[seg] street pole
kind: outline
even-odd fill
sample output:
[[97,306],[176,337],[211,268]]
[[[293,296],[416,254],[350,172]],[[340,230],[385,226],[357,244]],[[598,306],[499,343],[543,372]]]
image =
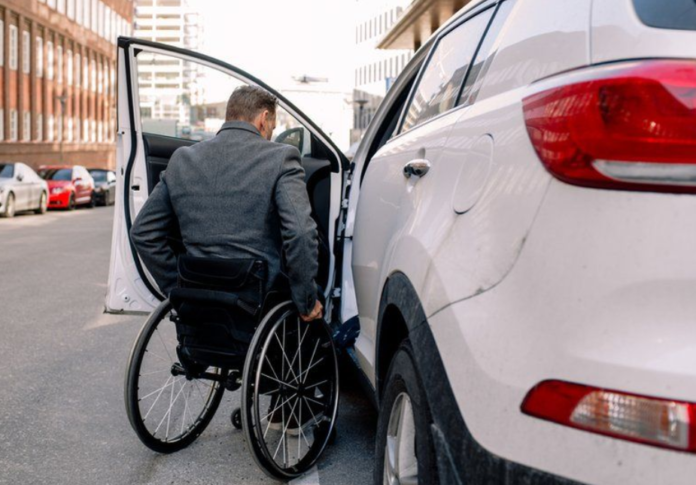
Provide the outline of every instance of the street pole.
[[65,106],[67,101],[67,93],[65,89],[61,96],[56,96],[56,99],[60,102],[61,106],[60,120],[61,126],[60,151],[60,164],[62,165],[64,164],[63,147],[63,141],[65,137],[65,127],[63,126],[63,122],[65,110]]

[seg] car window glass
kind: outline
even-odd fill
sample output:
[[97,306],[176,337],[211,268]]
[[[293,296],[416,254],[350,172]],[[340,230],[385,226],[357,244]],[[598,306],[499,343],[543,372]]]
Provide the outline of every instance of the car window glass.
[[[136,56],[137,60],[141,129],[145,133],[198,141],[210,139],[214,137],[225,122],[227,101],[233,90],[247,84],[211,67],[165,54],[142,51]],[[311,152],[311,136],[298,120],[279,105],[276,114],[276,126],[272,139],[297,147],[303,155]]]
[[72,180],[72,170],[68,168],[63,168],[61,169],[43,169],[40,173],[42,178],[46,180],[67,181]]
[[462,105],[472,104],[480,90],[483,81],[496,53],[493,50],[493,46],[506,20],[513,5],[513,1],[508,1],[501,4],[496,13],[485,35],[465,83],[457,104]]
[[108,172],[95,170],[90,172],[95,182],[102,182],[107,181],[107,173]]
[[112,172],[108,172],[107,175],[107,181],[110,182],[114,182],[116,179],[116,177],[114,173]]
[[10,178],[14,177],[14,164],[0,164],[0,178]]
[[402,124],[401,133],[434,117],[452,108],[454,105],[474,54],[490,18],[493,10],[489,9],[459,25],[438,41],[414,92]]

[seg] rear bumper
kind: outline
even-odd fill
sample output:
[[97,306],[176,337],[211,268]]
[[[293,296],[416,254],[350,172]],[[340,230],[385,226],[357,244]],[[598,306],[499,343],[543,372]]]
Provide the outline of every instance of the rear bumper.
[[48,209],[62,208],[68,208],[71,192],[66,191],[59,194],[55,194],[51,193],[49,196]]
[[463,418],[446,373],[430,328],[426,322],[413,330],[410,334],[419,370],[425,389],[433,420],[431,430],[436,450],[440,483],[456,485],[473,484],[495,484],[499,485],[518,484],[553,485],[577,485],[581,483],[517,463],[498,456],[481,446],[471,434]]
[[688,196],[581,189],[553,181],[515,266],[499,285],[473,298],[454,303],[428,318],[456,403],[454,407],[466,420],[467,428],[480,446],[507,460],[592,485],[691,484],[696,473],[696,455],[657,448],[582,431],[523,415],[519,408],[527,392],[542,380],[556,379],[631,393],[692,402],[696,401],[696,324],[696,254],[693,250],[696,245],[696,197]]

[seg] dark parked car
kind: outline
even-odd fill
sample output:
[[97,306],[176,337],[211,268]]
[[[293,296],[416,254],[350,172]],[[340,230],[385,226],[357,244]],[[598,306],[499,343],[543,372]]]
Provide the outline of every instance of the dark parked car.
[[93,176],[95,186],[94,193],[94,197],[96,205],[108,206],[115,203],[116,180],[116,176],[114,171],[103,169],[90,169],[87,171]]

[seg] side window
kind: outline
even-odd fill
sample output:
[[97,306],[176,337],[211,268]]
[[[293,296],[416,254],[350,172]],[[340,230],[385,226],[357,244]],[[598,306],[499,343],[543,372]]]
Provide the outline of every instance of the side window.
[[[142,130],[145,133],[195,141],[207,140],[215,136],[225,121],[227,100],[235,88],[245,85],[245,83],[217,69],[169,55],[143,51],[136,56],[137,61],[140,111]],[[311,152],[310,143],[312,139],[296,118],[278,106],[276,130],[273,135],[275,140],[296,146],[303,155]]]
[[108,173],[107,171],[107,182],[111,183],[116,181],[116,177],[114,173],[109,171]]
[[405,115],[401,130],[403,132],[432,118],[454,107],[461,87],[473,57],[492,14],[493,9],[491,8],[480,13],[457,26],[438,41],[419,80]]
[[501,4],[496,13],[486,33],[466,80],[461,94],[457,103],[459,105],[468,105],[474,103],[486,74],[492,62],[495,57],[496,51],[493,50],[493,46],[500,33],[504,24],[508,17],[513,5],[513,1],[509,0]]

